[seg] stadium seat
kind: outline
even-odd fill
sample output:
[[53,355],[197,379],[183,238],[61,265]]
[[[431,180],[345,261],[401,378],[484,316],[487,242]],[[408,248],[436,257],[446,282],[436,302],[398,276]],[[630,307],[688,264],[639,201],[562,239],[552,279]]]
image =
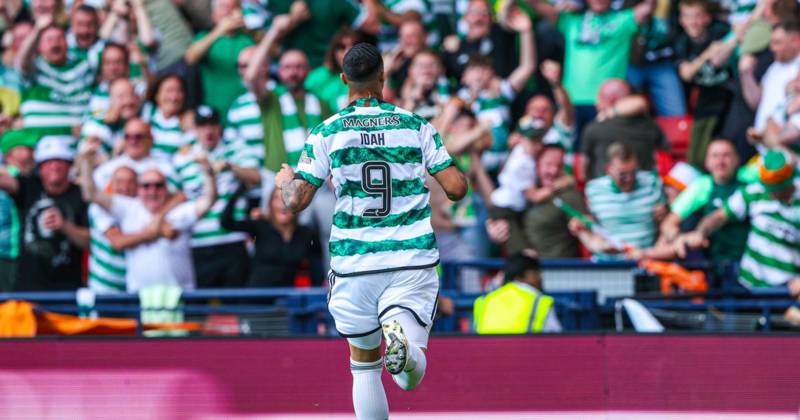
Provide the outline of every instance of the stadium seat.
[[692,119],[690,115],[676,117],[657,117],[656,122],[664,133],[669,142],[673,158],[678,161],[685,161],[687,155],[690,139]]

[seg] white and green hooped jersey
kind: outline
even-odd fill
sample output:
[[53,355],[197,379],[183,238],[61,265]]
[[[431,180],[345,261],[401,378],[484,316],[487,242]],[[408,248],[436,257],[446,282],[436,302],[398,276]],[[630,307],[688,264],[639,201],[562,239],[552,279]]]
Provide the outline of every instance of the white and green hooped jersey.
[[436,130],[424,119],[412,113],[376,99],[360,99],[313,129],[306,143],[298,165],[298,176],[318,187],[331,175],[337,199],[330,238],[331,269],[338,275],[351,275],[427,267],[437,264],[439,255],[430,221],[431,209],[428,190],[425,184],[426,173],[435,174],[453,164]]
[[[508,150],[507,146],[509,133],[509,122],[511,118],[511,102],[516,98],[516,93],[508,80],[504,79],[500,85],[499,94],[495,96],[489,92],[483,90],[472,102],[471,110],[478,120],[488,123],[491,128],[492,138],[492,145],[482,156],[482,163],[488,170],[495,170],[499,168],[508,156]],[[470,101],[468,89],[464,88],[458,92],[458,97]]]
[[247,154],[263,162],[265,154],[264,135],[261,110],[256,97],[252,92],[247,92],[236,99],[229,110],[227,116],[227,126],[225,127],[224,134],[225,141],[229,143],[241,143],[241,147],[247,148]]
[[88,280],[89,288],[97,293],[124,293],[126,289],[125,275],[126,271],[124,252],[115,250],[104,233],[117,224],[112,216],[96,204],[89,205],[90,241],[89,275]]
[[752,288],[779,286],[800,275],[800,183],[795,181],[795,192],[790,202],[786,203],[771,199],[760,184],[750,184],[734,193],[727,201],[723,207],[729,218],[744,221],[749,219],[751,227],[748,235],[745,252],[740,262],[739,279],[743,285]]
[[35,72],[32,78],[25,81],[20,110],[25,127],[48,127],[55,128],[76,126],[81,123],[87,111],[97,70],[97,62],[93,60],[70,60],[62,66],[53,66],[40,57],[34,60]]
[[194,137],[193,133],[184,131],[181,124],[179,115],[166,118],[161,111],[151,103],[147,103],[144,107],[142,114],[143,119],[151,125],[151,131],[153,139],[153,145],[151,154],[156,157],[170,160],[177,151],[183,147],[192,143]]
[[[248,154],[246,149],[242,148],[243,143],[220,143],[213,150],[207,151],[199,144],[195,144],[188,150],[177,154],[172,161],[181,181],[183,191],[189,200],[197,199],[202,193],[204,175],[195,159],[199,156],[206,155],[210,162],[226,160],[235,165],[248,168],[257,168],[261,166],[261,160]],[[240,184],[231,170],[225,170],[217,175],[216,184],[218,197],[210,210],[204,214],[192,229],[191,247],[201,247],[219,245],[244,241],[247,237],[245,233],[228,231],[220,226],[220,218],[229,201]],[[242,219],[246,217],[246,202],[242,199],[237,205],[234,213],[236,218]]]

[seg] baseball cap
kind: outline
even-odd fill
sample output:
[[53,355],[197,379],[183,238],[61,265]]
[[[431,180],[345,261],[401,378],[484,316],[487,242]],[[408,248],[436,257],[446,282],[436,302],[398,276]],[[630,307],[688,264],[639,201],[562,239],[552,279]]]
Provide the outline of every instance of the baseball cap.
[[664,176],[664,184],[674,187],[679,191],[682,191],[701,175],[701,173],[691,165],[685,162],[677,162],[671,169],[668,174]]
[[769,150],[762,158],[761,164],[759,168],[759,181],[767,192],[772,192],[779,191],[791,186],[795,175],[795,169],[792,162],[784,152],[777,150]]
[[34,159],[37,165],[49,160],[55,160],[74,161],[74,152],[72,146],[75,141],[73,137],[65,135],[49,135],[41,138],[36,146],[34,153]]
[[28,147],[32,149],[36,147],[38,135],[31,130],[26,129],[18,129],[6,131],[2,136],[0,143],[0,148],[3,154],[7,154],[13,148],[21,146]]
[[196,125],[216,124],[220,124],[220,117],[218,112],[213,108],[207,105],[199,105],[195,110],[195,121]]

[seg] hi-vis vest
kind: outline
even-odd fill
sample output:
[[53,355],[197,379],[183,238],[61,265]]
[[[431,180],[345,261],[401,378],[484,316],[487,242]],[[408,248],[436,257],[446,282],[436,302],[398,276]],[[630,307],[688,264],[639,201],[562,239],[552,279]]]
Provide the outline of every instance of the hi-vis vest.
[[486,295],[476,299],[473,310],[473,318],[475,329],[478,334],[513,334],[540,333],[543,329],[547,316],[553,305],[553,298],[537,291],[532,287],[515,282],[510,282],[500,288]]

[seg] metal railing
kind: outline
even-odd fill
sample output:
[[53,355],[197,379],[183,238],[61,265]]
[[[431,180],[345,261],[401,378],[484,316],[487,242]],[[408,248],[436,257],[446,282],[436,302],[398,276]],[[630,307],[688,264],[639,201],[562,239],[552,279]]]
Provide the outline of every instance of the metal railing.
[[[722,286],[703,294],[679,294],[667,296],[660,293],[636,293],[635,282],[642,271],[632,262],[594,262],[583,260],[542,260],[541,265],[547,293],[554,297],[556,313],[566,331],[598,330],[610,326],[603,320],[614,316],[616,301],[632,296],[662,319],[681,321],[691,329],[711,325],[725,327],[725,322],[713,322],[716,313],[745,324],[756,321],[758,330],[771,330],[776,320],[776,312],[784,310],[798,301],[789,298],[785,288],[749,292],[735,286],[735,269],[726,269]],[[186,320],[206,323],[211,320],[233,323],[231,330],[239,334],[266,335],[336,335],[333,322],[327,308],[327,288],[281,288],[243,289],[208,289],[183,292],[177,309]],[[161,308],[143,308],[137,294],[97,294],[91,308],[79,306],[75,292],[19,292],[15,293],[0,293],[0,302],[11,300],[24,300],[36,303],[41,310],[64,313],[141,319],[142,312]],[[434,325],[434,331],[440,333],[463,333],[471,331],[473,302],[481,293],[460,291],[460,276],[463,269],[478,269],[487,277],[502,267],[502,259],[442,263],[442,296],[453,300],[453,315],[439,317]],[[683,319],[679,313],[686,313],[689,318]]]

